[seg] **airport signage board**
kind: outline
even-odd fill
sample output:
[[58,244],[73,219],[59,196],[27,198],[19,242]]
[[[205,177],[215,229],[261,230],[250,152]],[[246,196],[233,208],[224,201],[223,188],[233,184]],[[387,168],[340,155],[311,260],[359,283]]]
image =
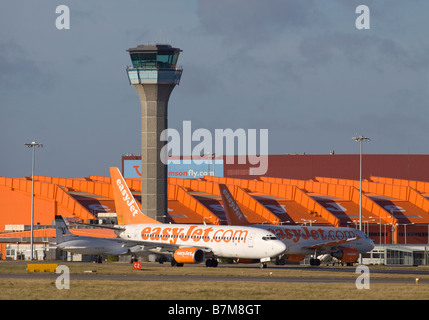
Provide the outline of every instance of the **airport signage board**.
[[[201,160],[197,161],[191,160],[169,160],[168,165],[168,177],[172,177],[194,179],[202,178],[205,176],[211,176],[224,177],[224,163],[223,159],[217,159],[215,160],[209,159],[207,160]],[[123,160],[123,174],[125,178],[141,178],[141,160]]]

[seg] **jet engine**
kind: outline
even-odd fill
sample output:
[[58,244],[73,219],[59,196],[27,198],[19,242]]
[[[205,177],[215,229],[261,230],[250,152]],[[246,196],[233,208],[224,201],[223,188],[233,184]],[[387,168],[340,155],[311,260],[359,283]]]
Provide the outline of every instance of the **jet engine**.
[[332,256],[342,261],[342,262],[351,263],[355,262],[357,261],[359,257],[359,253],[357,249],[356,248],[348,247],[346,248],[342,248],[332,253]]
[[178,263],[186,263],[191,264],[200,263],[204,261],[205,260],[205,256],[204,251],[198,248],[192,247],[188,247],[190,248],[181,248],[176,250],[174,254],[174,260]]

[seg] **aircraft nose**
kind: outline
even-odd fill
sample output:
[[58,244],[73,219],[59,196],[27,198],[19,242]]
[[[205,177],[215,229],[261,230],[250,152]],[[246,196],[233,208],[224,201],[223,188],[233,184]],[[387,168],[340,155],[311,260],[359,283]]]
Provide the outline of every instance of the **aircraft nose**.
[[371,238],[371,240],[368,245],[369,249],[367,250],[370,251],[375,247],[375,244],[373,240]]
[[278,255],[286,251],[287,248],[285,244],[279,240],[275,240],[273,244],[273,255]]

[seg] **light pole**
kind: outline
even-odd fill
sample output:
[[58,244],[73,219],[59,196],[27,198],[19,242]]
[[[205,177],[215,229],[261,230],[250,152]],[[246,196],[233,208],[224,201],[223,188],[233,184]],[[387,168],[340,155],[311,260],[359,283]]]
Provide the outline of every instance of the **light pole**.
[[[379,240],[380,248],[382,243],[381,238],[382,236],[381,235],[382,229],[381,216],[379,216]],[[385,246],[386,244],[386,224],[384,224],[385,228],[385,234],[384,232],[385,242]],[[387,218],[392,218],[392,216],[388,216]],[[373,218],[371,215],[369,218]]]
[[[370,222],[373,222],[377,220],[375,219],[371,219],[373,220],[367,220],[363,221],[366,222],[366,228],[364,228],[365,232],[368,236],[369,238],[370,231],[369,233],[370,229],[369,231]],[[369,218],[371,218],[370,216]]]
[[[215,176],[215,153],[207,152],[206,154],[209,159],[210,156],[212,160],[213,170],[213,176]],[[209,167],[210,169],[210,165],[208,162],[208,174],[210,177],[210,172]]]
[[405,242],[404,244],[407,244],[407,225],[412,225],[415,223],[410,223],[406,224],[408,223],[400,224],[398,222],[397,226],[402,225],[404,226],[404,230]]
[[34,259],[33,252],[33,233],[34,207],[34,178],[35,158],[35,147],[43,147],[43,145],[39,143],[37,143],[33,141],[34,142],[29,143],[25,143],[26,146],[33,149],[32,156],[32,188],[31,209],[31,224],[30,226],[31,230],[30,245],[30,249],[31,253],[30,258],[32,260]]
[[354,140],[360,143],[360,184],[359,203],[359,230],[362,230],[362,142],[365,141],[371,141],[370,138],[365,137],[361,135],[362,136],[357,137],[353,137],[353,141]]

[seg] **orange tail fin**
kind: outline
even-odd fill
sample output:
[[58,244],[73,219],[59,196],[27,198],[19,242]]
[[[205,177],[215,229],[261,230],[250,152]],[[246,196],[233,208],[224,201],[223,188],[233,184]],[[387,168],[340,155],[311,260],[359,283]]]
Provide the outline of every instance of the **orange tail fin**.
[[161,223],[156,220],[149,217],[142,213],[134,197],[130,191],[123,177],[118,168],[114,167],[110,168],[111,179],[116,209],[117,214],[118,224],[133,224],[156,223]]
[[224,207],[228,225],[250,225],[249,221],[248,221],[233,197],[228,187],[224,184],[219,184],[219,187]]

